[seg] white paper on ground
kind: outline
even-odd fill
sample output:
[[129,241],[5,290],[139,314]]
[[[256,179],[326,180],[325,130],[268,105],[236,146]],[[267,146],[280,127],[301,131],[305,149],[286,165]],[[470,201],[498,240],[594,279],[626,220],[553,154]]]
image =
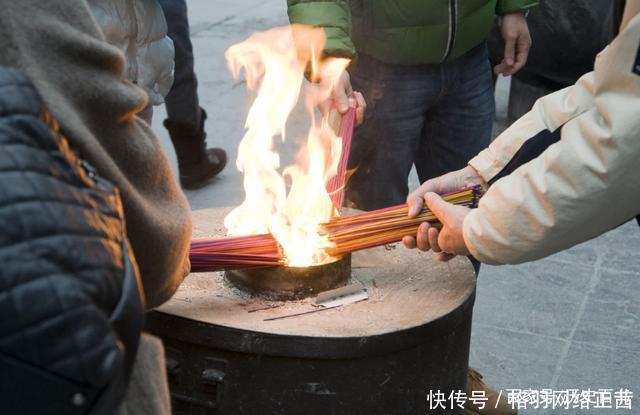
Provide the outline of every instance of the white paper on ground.
[[350,304],[369,299],[367,289],[360,283],[355,283],[346,286],[331,290],[322,292],[316,297],[315,302],[318,305],[325,307],[333,307]]

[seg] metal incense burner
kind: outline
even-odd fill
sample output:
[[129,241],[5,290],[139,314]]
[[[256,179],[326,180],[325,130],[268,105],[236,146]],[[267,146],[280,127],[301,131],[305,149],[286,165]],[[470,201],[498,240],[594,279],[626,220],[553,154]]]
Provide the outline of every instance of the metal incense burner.
[[225,278],[233,285],[254,295],[273,300],[296,300],[316,295],[321,292],[346,284],[351,274],[351,256],[350,254],[328,263],[304,267],[292,267],[284,266],[262,267],[247,269],[225,271]]
[[[196,414],[227,415],[302,414],[309,415],[398,414],[463,415],[461,408],[433,409],[429,407],[429,393],[463,391],[466,385],[473,304],[475,296],[475,274],[467,258],[456,258],[446,263],[437,262],[433,254],[407,250],[397,246],[385,246],[356,252],[332,264],[306,268],[258,268],[236,272],[197,273],[189,275],[171,300],[147,316],[147,330],[164,340],[173,413],[177,415]],[[349,286],[362,285],[368,299],[335,307],[323,306],[314,293],[345,284]],[[208,209],[194,212],[194,236],[199,237],[224,234],[222,219],[230,209]]]

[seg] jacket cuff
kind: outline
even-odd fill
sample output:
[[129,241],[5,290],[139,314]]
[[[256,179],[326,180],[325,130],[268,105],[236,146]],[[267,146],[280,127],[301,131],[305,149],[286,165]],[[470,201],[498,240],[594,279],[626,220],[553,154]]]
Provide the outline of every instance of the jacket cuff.
[[350,36],[351,25],[350,12],[347,5],[341,2],[323,1],[309,1],[299,2],[289,1],[288,14],[291,23],[317,27],[324,29],[326,37],[326,42],[323,52],[326,56],[352,58],[357,54]]
[[331,27],[324,27],[326,38],[326,43],[324,47],[323,54],[324,56],[328,56],[336,58],[346,58],[354,60],[356,56],[356,49],[351,39],[341,28]]
[[486,148],[467,163],[475,169],[485,182],[488,182],[501,171],[505,163],[500,162],[493,154],[490,148]]
[[481,245],[476,236],[472,231],[472,224],[476,219],[477,212],[473,209],[466,217],[464,220],[462,229],[463,237],[466,246],[472,256],[479,261],[485,264],[492,265],[500,265],[501,263],[486,255],[482,252]]
[[523,11],[537,6],[539,1],[525,0],[498,0],[496,6],[496,14],[501,15],[512,12],[519,11]]

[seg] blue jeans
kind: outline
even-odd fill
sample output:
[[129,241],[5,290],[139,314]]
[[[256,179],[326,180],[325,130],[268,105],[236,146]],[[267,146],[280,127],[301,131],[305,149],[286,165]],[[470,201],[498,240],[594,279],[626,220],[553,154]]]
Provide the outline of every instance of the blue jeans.
[[196,126],[200,125],[201,112],[197,90],[198,83],[194,68],[194,62],[187,10],[186,0],[159,0],[167,21],[168,29],[168,36],[173,40],[175,49],[175,65],[174,82],[171,90],[165,98],[166,108],[169,120]]
[[458,58],[437,65],[401,65],[387,64],[362,55],[351,75],[353,89],[362,92],[367,103],[365,122],[355,130],[349,166],[357,169],[347,184],[347,201],[355,207],[364,210],[372,210],[398,204],[405,203],[408,192],[408,176],[414,163],[421,182],[464,167],[470,159],[487,146],[490,141],[495,109],[491,68],[489,63],[486,44],[484,42]]

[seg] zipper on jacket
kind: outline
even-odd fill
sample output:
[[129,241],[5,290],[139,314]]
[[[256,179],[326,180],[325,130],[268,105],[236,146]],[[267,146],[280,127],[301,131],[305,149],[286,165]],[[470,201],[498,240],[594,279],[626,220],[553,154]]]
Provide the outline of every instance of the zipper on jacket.
[[446,61],[451,53],[455,43],[457,30],[458,10],[458,0],[449,0],[449,4],[448,8],[449,12],[449,30],[447,44],[442,60],[443,62]]

